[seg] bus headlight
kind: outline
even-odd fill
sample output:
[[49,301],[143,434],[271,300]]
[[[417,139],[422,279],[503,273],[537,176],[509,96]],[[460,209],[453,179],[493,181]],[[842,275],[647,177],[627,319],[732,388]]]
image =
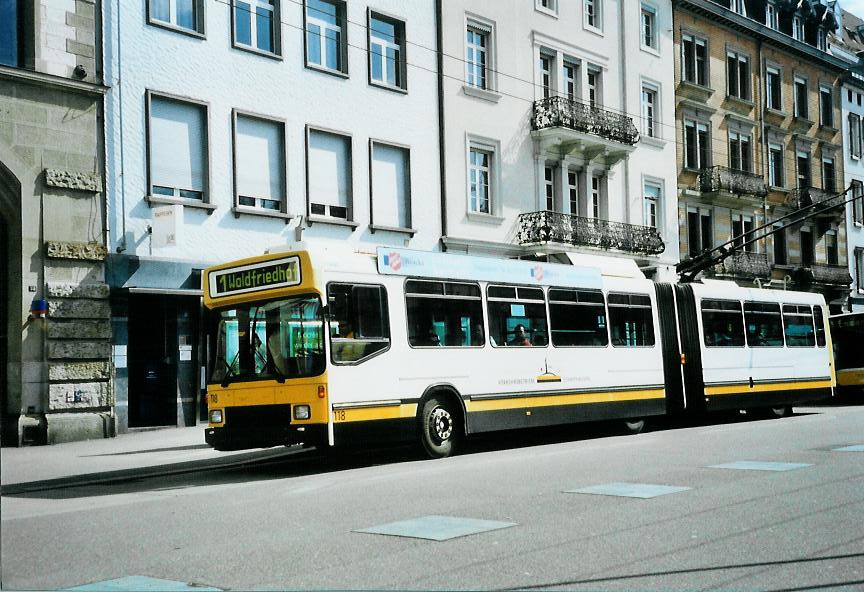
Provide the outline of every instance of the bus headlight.
[[293,408],[293,415],[294,419],[299,420],[308,420],[311,414],[309,405],[295,405]]
[[210,423],[222,423],[223,419],[223,414],[221,409],[214,409],[209,411],[209,419]]

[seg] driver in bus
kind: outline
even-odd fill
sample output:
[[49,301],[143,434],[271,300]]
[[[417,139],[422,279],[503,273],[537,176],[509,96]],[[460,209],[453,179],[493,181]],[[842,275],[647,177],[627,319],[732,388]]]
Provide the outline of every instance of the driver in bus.
[[508,342],[508,346],[515,346],[530,347],[533,345],[527,335],[525,326],[522,324],[518,324],[514,329],[514,338]]

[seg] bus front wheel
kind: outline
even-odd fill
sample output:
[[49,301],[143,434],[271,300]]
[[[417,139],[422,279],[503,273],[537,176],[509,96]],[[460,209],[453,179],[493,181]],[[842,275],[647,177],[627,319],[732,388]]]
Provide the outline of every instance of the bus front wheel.
[[458,415],[452,404],[445,399],[434,396],[424,402],[420,417],[420,439],[426,453],[433,458],[442,458],[452,455],[461,436],[461,429],[458,419]]

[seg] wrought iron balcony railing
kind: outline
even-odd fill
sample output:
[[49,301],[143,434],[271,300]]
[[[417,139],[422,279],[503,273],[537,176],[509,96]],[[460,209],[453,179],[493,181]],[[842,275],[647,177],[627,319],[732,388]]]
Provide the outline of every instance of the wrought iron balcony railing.
[[792,190],[788,195],[785,204],[793,209],[800,209],[832,200],[843,201],[836,197],[835,193],[814,187],[805,187]]
[[666,247],[656,228],[578,216],[549,211],[520,214],[517,238],[518,244],[557,243],[595,247],[637,253],[654,255],[662,253]]
[[847,267],[839,265],[825,264],[814,264],[809,267],[812,274],[813,281],[828,284],[843,285],[845,286],[851,284],[852,278]]
[[766,196],[768,191],[767,185],[763,178],[759,175],[722,166],[714,166],[701,170],[699,178],[700,190],[704,193],[710,193],[724,191],[736,194],[747,194],[757,196]]
[[767,254],[763,253],[738,252],[724,260],[713,268],[714,275],[721,276],[731,276],[745,278],[769,277],[771,269],[768,260]]
[[631,118],[625,115],[606,110],[563,97],[556,96],[534,102],[532,129],[537,130],[556,127],[562,127],[585,133],[596,135],[622,144],[633,145],[639,141],[639,133]]

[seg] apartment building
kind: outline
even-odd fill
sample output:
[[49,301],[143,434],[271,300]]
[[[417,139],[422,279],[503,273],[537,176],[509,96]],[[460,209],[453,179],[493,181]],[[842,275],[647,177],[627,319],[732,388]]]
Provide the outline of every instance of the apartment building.
[[0,423],[1,444],[14,446],[106,436],[112,433],[109,351],[110,323],[104,261],[106,256],[103,198],[103,103],[106,90],[102,83],[101,44],[101,3],[97,0],[13,0],[0,2],[0,231]]
[[[840,79],[849,65],[828,52],[827,38],[839,27],[835,1],[674,0],[675,30],[676,121],[678,128],[678,178],[681,257],[686,258],[725,243],[736,246],[736,254],[705,274],[735,281],[747,285],[774,285],[821,291],[836,310],[848,293],[848,268],[846,262],[846,227],[842,208],[835,208],[806,219],[786,216],[804,207],[822,204],[843,190],[844,168]],[[766,224],[779,230],[768,238],[751,242],[747,233]]]
[[667,0],[529,0],[507,3],[490,0],[451,0],[440,2],[442,30],[441,92],[444,117],[443,139],[444,209],[443,245],[449,251],[588,263],[592,255],[601,254],[637,262],[649,278],[672,279],[678,258],[677,241],[673,71],[669,66],[673,52],[671,2]]
[[841,91],[845,170],[845,187],[852,189],[846,198],[858,198],[846,206],[846,236],[847,258],[852,281],[848,299],[844,311],[864,311],[864,158],[862,154],[864,115],[864,72],[860,59],[864,51],[864,21],[845,10],[841,10],[838,30],[829,39],[829,46],[832,54],[848,62],[851,68],[842,79]]
[[200,273],[209,264],[259,254],[297,242],[349,245],[371,253],[378,244],[435,250],[441,237],[435,5],[432,1],[256,0],[146,0],[105,6],[106,73],[112,89],[107,102],[108,218],[111,227],[109,268],[118,428],[122,430],[158,425],[193,425],[206,410],[202,390],[204,381]]

